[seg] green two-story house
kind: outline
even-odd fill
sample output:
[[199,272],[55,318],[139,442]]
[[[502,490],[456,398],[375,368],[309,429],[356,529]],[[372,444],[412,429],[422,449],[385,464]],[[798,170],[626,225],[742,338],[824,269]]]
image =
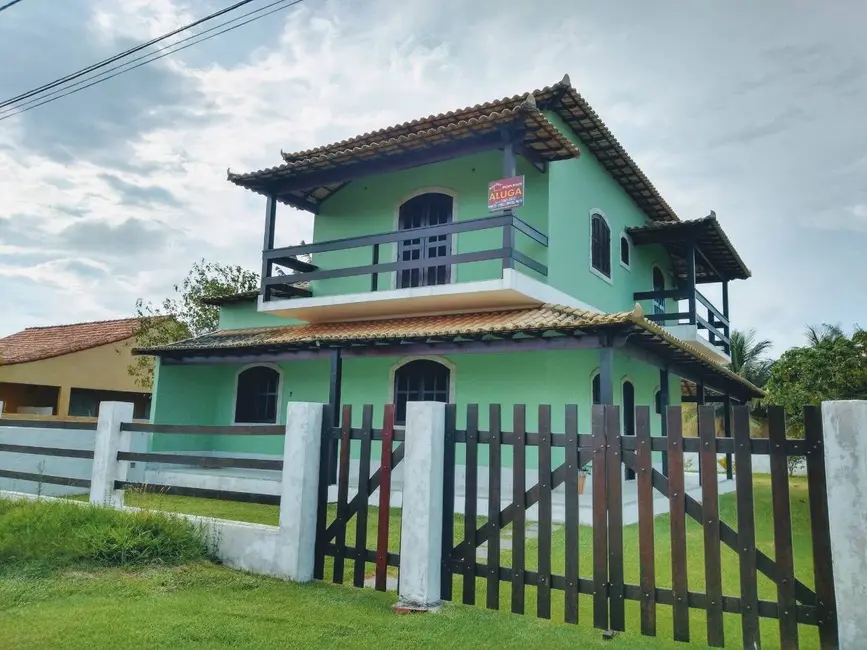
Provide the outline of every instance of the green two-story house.
[[[726,368],[729,349],[728,283],[751,275],[713,215],[690,221],[681,221],[567,78],[541,90],[415,120],[311,150],[287,154],[273,167],[249,173],[229,173],[229,182],[262,195],[265,208],[261,291],[220,299],[220,330],[205,336],[139,352],[158,356],[152,410],[155,424],[280,423],[287,400],[374,406],[379,421],[385,404],[394,403],[399,424],[409,400],[456,402],[462,415],[467,404],[479,404],[483,427],[488,403],[503,404],[504,427],[510,425],[513,404],[526,404],[531,427],[539,404],[553,404],[553,428],[563,430],[563,404],[579,404],[581,431],[589,432],[591,403],[621,403],[626,434],[634,431],[634,405],[678,404],[683,379],[699,387],[701,396],[742,402],[762,393]],[[273,437],[197,437],[182,443],[157,436],[151,444],[159,450],[183,444],[216,452],[279,453],[282,441]],[[315,214],[313,243],[284,247],[275,242],[275,225],[283,205]],[[714,305],[698,289],[704,283],[720,283],[721,304]],[[653,428],[658,434],[664,426],[657,414]],[[512,191],[501,192],[503,178]]]

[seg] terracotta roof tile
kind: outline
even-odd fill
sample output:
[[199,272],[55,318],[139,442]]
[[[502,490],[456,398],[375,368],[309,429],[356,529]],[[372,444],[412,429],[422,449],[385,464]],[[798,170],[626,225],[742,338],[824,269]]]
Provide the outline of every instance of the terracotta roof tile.
[[[568,74],[563,79],[555,84],[530,92],[417,119],[323,146],[294,153],[282,153],[284,165],[254,173],[266,175],[284,169],[294,169],[313,164],[319,165],[346,157],[367,155],[373,150],[389,142],[394,143],[417,137],[422,133],[444,133],[441,129],[455,129],[455,125],[481,119],[490,119],[495,115],[501,117],[505,111],[513,111],[530,100],[542,111],[553,111],[569,126],[606,169],[653,221],[679,221],[678,216],[588,102],[572,85]],[[342,186],[341,182],[331,186],[316,188],[311,195],[319,204]],[[229,180],[248,187],[248,182],[242,179],[251,175],[229,175]],[[555,134],[547,133],[549,138]]]
[[160,354],[215,350],[219,351],[248,349],[273,350],[292,348],[316,347],[320,342],[361,343],[416,340],[421,341],[439,337],[458,338],[488,334],[499,335],[583,330],[592,331],[619,326],[629,326],[657,344],[680,353],[703,367],[740,384],[757,396],[762,396],[762,391],[722,365],[699,347],[675,337],[664,328],[646,319],[642,309],[637,303],[631,312],[604,314],[551,304],[535,308],[500,311],[362,321],[335,322],[234,330],[221,330],[202,336],[160,347],[133,350],[137,354]]
[[133,336],[140,323],[136,317],[127,319],[100,321],[45,327],[32,327],[0,339],[0,366],[25,363],[55,357],[120,341]]

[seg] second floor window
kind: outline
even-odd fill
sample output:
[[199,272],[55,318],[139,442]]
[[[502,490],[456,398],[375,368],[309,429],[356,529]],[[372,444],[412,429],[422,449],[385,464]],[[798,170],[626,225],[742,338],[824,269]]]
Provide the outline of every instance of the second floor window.
[[268,366],[254,366],[243,371],[238,375],[235,410],[235,422],[251,424],[274,424],[277,420],[278,394],[280,375],[278,371]]
[[629,241],[625,235],[622,235],[620,239],[620,260],[623,265],[628,268],[630,265],[630,246]]
[[604,218],[599,214],[591,214],[591,267],[609,279],[611,276],[611,252],[610,229]]

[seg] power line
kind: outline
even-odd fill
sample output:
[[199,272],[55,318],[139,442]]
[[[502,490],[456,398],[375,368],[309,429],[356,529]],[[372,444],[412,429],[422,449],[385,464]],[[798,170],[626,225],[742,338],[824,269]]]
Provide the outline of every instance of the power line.
[[[42,92],[84,75],[95,70],[106,66],[120,59],[135,53],[173,36],[223,15],[250,3],[255,0],[241,0],[234,4],[144,43],[80,70],[69,74],[61,78],[0,103],[0,108]],[[0,10],[4,9],[21,0],[14,0],[14,2],[1,7]]]
[[[117,65],[97,74],[87,77],[69,85],[65,85],[49,93],[42,93],[26,102],[15,102],[13,106],[7,102],[6,106],[0,103],[0,120],[20,113],[48,102],[48,98],[56,97],[57,99],[68,94],[71,89],[83,86],[80,90],[95,85],[97,79],[104,81],[116,76],[109,73],[122,68],[128,68],[117,74],[129,71],[163,57],[155,55],[166,50],[171,50],[167,55],[185,48],[176,47],[188,41],[196,39],[192,45],[209,39],[201,37],[209,33],[275,6],[283,4],[291,0],[277,0],[264,6],[222,23],[203,31],[184,38],[171,44]],[[304,0],[298,0],[289,5],[279,7],[254,19],[261,18],[275,12],[289,7]],[[145,59],[149,59],[140,65],[133,66],[132,64]],[[239,27],[252,21],[247,21],[235,26]],[[223,33],[230,30],[225,30],[219,33]]]
[[[16,111],[0,115],[0,121],[11,118],[20,114],[34,109],[62,98],[76,93],[147,64],[188,48],[199,43],[206,41],[260,19],[277,12],[301,3],[304,0],[295,0],[287,4],[285,4],[270,11],[233,26],[227,28],[183,46],[147,60],[103,78],[92,81],[81,87],[72,90],[62,89],[64,92],[58,96],[48,99],[44,99],[40,97],[35,100],[37,103],[29,102],[26,107]],[[278,4],[288,2],[288,0],[279,0],[273,4],[268,7]],[[213,29],[215,29],[234,21],[228,21]],[[20,107],[13,106],[12,111]],[[124,64],[116,67],[123,67],[128,64]],[[107,73],[102,73],[96,76],[101,76]]]
[[4,5],[0,6],[0,12],[11,7],[16,4],[22,1],[20,0],[11,0],[11,1]]

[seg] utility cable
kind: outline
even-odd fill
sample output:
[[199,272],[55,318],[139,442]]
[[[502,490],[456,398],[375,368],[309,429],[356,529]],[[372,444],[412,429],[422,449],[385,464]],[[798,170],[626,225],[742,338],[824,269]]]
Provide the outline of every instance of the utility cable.
[[[9,99],[0,102],[0,108],[19,101],[77,78],[107,65],[180,33],[226,14],[255,0],[241,0],[234,4],[146,42],[87,67]],[[21,0],[13,0],[15,1],[0,8],[2,10]]]
[[[277,12],[291,7],[305,1],[303,0],[293,0],[293,1],[278,7],[270,11],[233,26],[227,28],[178,48],[169,51],[125,69],[117,72],[101,79],[98,79],[78,88],[71,90],[64,88],[62,94],[48,99],[36,98],[35,103],[29,102],[27,106],[13,112],[8,112],[4,114],[0,114],[0,121],[11,118],[22,113],[29,111],[62,98],[76,93],[142,66],[193,46],[197,44],[211,39]],[[279,0],[271,5],[285,3],[289,0]],[[96,76],[101,76],[107,73],[102,73]],[[224,25],[234,21],[227,21]],[[12,110],[20,107],[14,106]],[[125,67],[126,64],[117,67]],[[167,49],[173,46],[167,46]],[[212,29],[218,29],[218,27]]]
[[7,9],[20,2],[22,1],[20,0],[11,0],[11,1],[1,6],[0,7],[0,12]]
[[[178,45],[194,39],[198,39],[193,45],[206,39],[199,38],[204,35],[250,16],[264,11],[272,7],[288,2],[290,0],[276,0],[276,1],[254,10],[198,33],[187,37],[158,49],[117,65],[95,75],[89,76],[75,83],[63,86],[49,93],[43,93],[25,102],[7,106],[3,109],[0,104],[0,119],[21,113],[44,103],[48,98],[67,95],[70,89],[85,85],[86,88],[96,84],[94,83],[89,83],[101,78],[102,81],[109,79],[118,75],[110,75],[111,72],[130,66],[125,72],[141,66],[133,66],[132,64],[145,59],[150,59],[145,64],[163,57],[154,55],[169,49],[173,51],[166,53],[169,54],[186,48],[177,48]],[[274,11],[280,10],[288,7],[280,7]],[[238,28],[243,25],[237,25]]]

